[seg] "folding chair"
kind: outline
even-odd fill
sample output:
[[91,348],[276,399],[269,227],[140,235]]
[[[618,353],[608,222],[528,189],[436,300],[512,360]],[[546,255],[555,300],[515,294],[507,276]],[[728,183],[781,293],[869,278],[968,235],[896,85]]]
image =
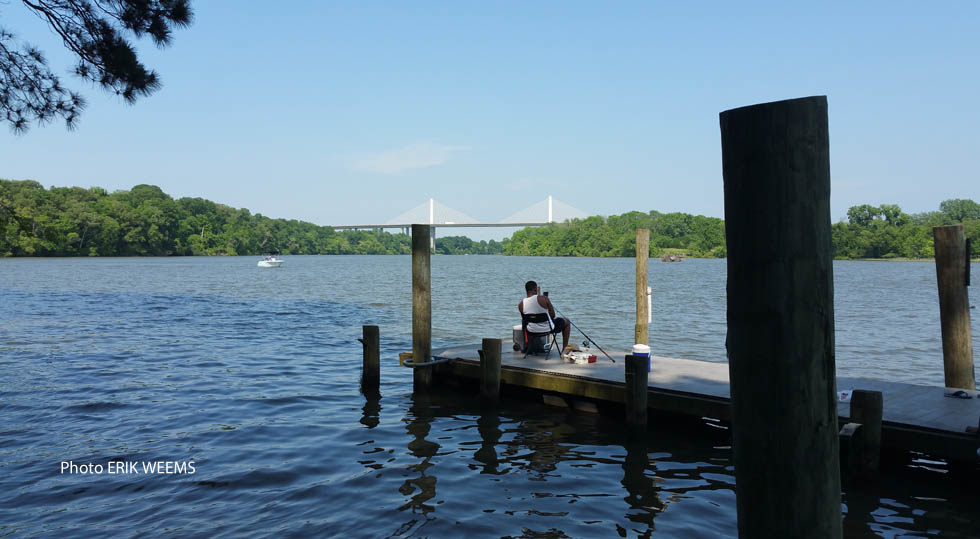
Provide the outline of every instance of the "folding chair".
[[[536,355],[542,352],[546,353],[546,360],[550,358],[550,352],[552,348],[556,343],[556,336],[554,332],[540,333],[532,332],[527,329],[528,323],[549,323],[549,315],[546,313],[538,313],[536,314],[522,314],[522,328],[524,339],[524,359],[530,354]],[[540,344],[542,337],[548,341],[547,348]]]

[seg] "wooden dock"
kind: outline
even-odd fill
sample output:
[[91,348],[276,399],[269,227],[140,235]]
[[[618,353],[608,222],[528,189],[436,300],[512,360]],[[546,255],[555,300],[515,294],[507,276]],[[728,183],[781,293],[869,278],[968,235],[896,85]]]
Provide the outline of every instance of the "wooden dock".
[[[967,427],[977,427],[980,420],[980,391],[966,391],[973,398],[965,399],[944,396],[956,389],[838,376],[837,391],[857,389],[880,391],[883,398],[882,449],[915,451],[950,460],[977,462],[980,435],[965,432]],[[506,340],[501,360],[501,384],[537,390],[549,395],[562,397],[570,407],[578,407],[584,402],[601,401],[623,404],[625,397],[625,352],[611,353],[615,363],[599,353],[597,362],[592,364],[573,364],[560,359],[554,350],[547,361],[543,355],[523,358],[523,354],[511,350]],[[727,364],[653,356],[648,386],[648,410],[719,419],[726,422],[730,420],[729,368]],[[448,362],[436,366],[435,377],[440,378],[480,379],[478,345],[433,350],[433,358],[449,358]],[[842,402],[837,405],[841,425],[850,417],[850,403]]]

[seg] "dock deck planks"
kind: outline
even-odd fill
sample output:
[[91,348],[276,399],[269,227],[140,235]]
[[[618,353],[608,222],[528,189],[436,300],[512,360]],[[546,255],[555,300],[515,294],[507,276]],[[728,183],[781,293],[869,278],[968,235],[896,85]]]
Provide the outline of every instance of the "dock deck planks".
[[[977,427],[980,416],[980,393],[973,391],[970,399],[946,397],[955,389],[850,377],[837,377],[837,391],[853,389],[880,391],[883,397],[883,423],[882,442],[884,446],[928,453],[939,457],[966,460],[976,460],[980,437],[964,432],[967,426]],[[575,396],[621,402],[625,377],[624,352],[610,353],[615,363],[599,353],[597,363],[585,365],[567,363],[554,350],[548,360],[542,356],[527,356],[505,347],[510,344],[506,340],[502,356],[502,382]],[[727,420],[730,394],[728,364],[654,356],[648,385],[650,408]],[[478,377],[478,344],[433,350],[433,356],[453,359],[447,368],[441,369],[440,376]],[[843,422],[850,416],[849,403],[838,403],[838,414]]]

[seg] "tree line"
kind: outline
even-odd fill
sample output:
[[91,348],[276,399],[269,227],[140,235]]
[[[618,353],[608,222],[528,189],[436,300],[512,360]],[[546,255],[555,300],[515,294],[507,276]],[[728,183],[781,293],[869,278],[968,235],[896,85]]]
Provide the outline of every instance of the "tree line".
[[839,259],[888,258],[930,258],[934,256],[932,227],[963,224],[966,237],[972,240],[971,257],[980,257],[980,204],[970,199],[948,199],[940,204],[939,210],[915,214],[905,214],[898,205],[884,204],[880,206],[862,205],[850,207],[846,219],[832,225],[834,256]]
[[[36,181],[0,180],[0,256],[156,256],[179,255],[257,255],[267,253],[298,254],[409,254],[412,250],[410,236],[379,231],[335,231],[330,227],[294,220],[274,219],[200,198],[185,197],[176,200],[154,185],[136,185],[132,189],[108,193],[104,188],[58,187],[46,189]],[[448,254],[500,254],[503,250],[501,243],[492,240],[477,242],[464,237],[445,237],[436,239],[436,252]]]
[[[680,213],[650,213],[632,212],[606,218],[596,216],[541,228],[529,228],[516,232],[504,246],[504,254],[513,255],[622,257],[635,257],[635,229],[650,228],[650,256],[658,256],[668,252],[697,257],[726,257],[724,221],[718,218]],[[970,199],[951,199],[942,202],[938,211],[906,215],[898,205],[887,204],[875,206],[865,204],[852,207],[847,211],[847,218],[832,224],[833,253],[836,259],[902,258],[917,259],[934,257],[932,227],[963,223],[966,237],[973,240],[971,257],[980,257],[980,204]]]
[[640,228],[650,228],[650,256],[659,256],[664,252],[682,252],[690,256],[724,258],[726,254],[724,223],[722,219],[682,213],[661,213],[653,210],[647,213],[635,211],[607,217],[595,216],[537,228],[528,228],[515,232],[504,246],[504,254],[511,255],[617,257],[635,257],[635,229]]
[[[123,256],[305,254],[410,254],[410,236],[379,231],[343,231],[296,220],[274,219],[200,198],[186,197],[176,200],[152,184],[108,193],[104,188],[58,187],[46,189],[36,181],[0,180],[0,256]],[[636,228],[651,229],[650,256],[672,253],[703,257],[726,257],[724,220],[686,213],[632,212],[606,217],[596,216],[517,231],[504,241],[474,241],[464,236],[436,237],[435,252],[442,254],[489,254],[555,256],[634,257]],[[928,258],[933,256],[932,227],[962,222],[968,238],[974,239],[972,257],[980,256],[980,204],[966,198],[942,201],[938,211],[909,215],[895,205],[860,205],[849,208],[846,219],[832,225],[834,257],[842,259],[883,258]]]

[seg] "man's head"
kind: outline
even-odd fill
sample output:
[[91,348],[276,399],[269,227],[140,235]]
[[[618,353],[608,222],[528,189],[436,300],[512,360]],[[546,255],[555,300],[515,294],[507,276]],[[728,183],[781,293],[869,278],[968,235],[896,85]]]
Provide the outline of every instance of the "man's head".
[[538,286],[536,282],[532,280],[526,282],[525,287],[527,293],[530,294],[536,294],[538,289]]

